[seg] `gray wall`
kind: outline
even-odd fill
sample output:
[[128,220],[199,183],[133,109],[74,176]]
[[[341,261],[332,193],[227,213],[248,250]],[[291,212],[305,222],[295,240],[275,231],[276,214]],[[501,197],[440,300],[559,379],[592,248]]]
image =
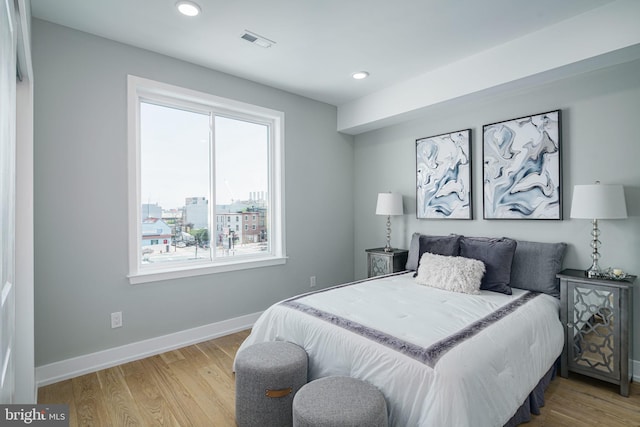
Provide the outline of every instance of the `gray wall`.
[[[424,118],[353,137],[336,133],[336,108],[221,73],[41,21],[33,21],[33,57],[35,77],[35,325],[37,366],[263,310],[277,300],[308,290],[309,276],[317,275],[319,288],[353,279],[366,276],[365,248],[383,246],[385,237],[385,219],[374,215],[376,195],[381,191],[400,191],[404,196],[405,216],[392,218],[392,245],[406,248],[413,231],[435,234],[458,233],[470,235],[504,236],[541,241],[564,241],[570,244],[564,266],[582,269],[590,264],[590,221],[569,219],[572,185],[600,181],[624,184],[630,219],[601,222],[602,264],[640,274],[640,138],[636,129],[640,111],[640,62],[618,66],[537,88],[434,109]],[[286,222],[288,263],[281,266],[131,286],[127,280],[126,74],[132,74],[286,112]],[[563,164],[565,221],[482,221],[482,124],[559,108],[563,110]],[[464,128],[473,128],[474,221],[415,220],[415,139]],[[123,310],[125,327],[113,330],[109,326],[109,313]],[[635,360],[640,360],[640,328],[635,329]],[[640,318],[640,291],[635,292],[636,320]]]
[[[353,279],[353,137],[336,133],[336,111],[334,107],[201,67],[35,19],[33,26],[33,60],[35,72],[35,329],[37,366],[264,310],[271,303],[309,289],[309,276],[316,275],[319,288]],[[131,286],[127,281],[127,146],[126,79],[127,73],[266,107],[285,112],[286,222],[287,251],[290,258],[286,265]],[[124,319],[124,328],[110,330],[110,312],[122,310]]]
[[[403,124],[360,135],[355,138],[355,246],[356,278],[366,276],[365,248],[384,246],[385,236],[385,218],[374,215],[377,193],[381,191],[398,191],[404,195],[405,216],[392,218],[392,246],[407,248],[411,233],[416,231],[435,235],[453,233],[477,236],[508,236],[520,239],[551,242],[564,241],[570,245],[565,260],[566,268],[587,268],[590,264],[590,220],[569,219],[573,184],[591,184],[596,180],[625,185],[629,219],[601,221],[601,266],[617,266],[636,274],[640,274],[640,135],[637,128],[640,118],[640,60],[632,63],[590,73],[530,90],[523,90],[459,105],[434,109],[425,117]],[[521,116],[549,111],[562,108],[562,136],[564,221],[487,221],[482,219],[482,125]],[[416,220],[415,211],[415,139],[467,128],[472,128],[472,137],[474,220]],[[640,318],[640,289],[636,288],[634,299],[636,325]],[[636,327],[634,359],[640,361],[640,327]]]

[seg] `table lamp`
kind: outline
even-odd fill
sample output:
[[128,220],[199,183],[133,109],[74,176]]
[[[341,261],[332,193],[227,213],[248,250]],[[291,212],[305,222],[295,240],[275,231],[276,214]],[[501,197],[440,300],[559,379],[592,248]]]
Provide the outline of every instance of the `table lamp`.
[[611,184],[605,185],[596,180],[596,184],[586,185],[574,185],[571,213],[570,218],[592,219],[593,228],[591,233],[592,237],[591,248],[592,246],[592,264],[586,272],[587,277],[597,277],[603,274],[598,262],[600,256],[599,249],[600,243],[599,238],[598,219],[622,219],[627,218],[626,204],[623,186]]
[[391,228],[390,215],[403,215],[402,195],[398,193],[379,193],[377,198],[376,215],[387,215],[387,239],[386,241],[385,252],[392,252],[393,250],[390,244]]

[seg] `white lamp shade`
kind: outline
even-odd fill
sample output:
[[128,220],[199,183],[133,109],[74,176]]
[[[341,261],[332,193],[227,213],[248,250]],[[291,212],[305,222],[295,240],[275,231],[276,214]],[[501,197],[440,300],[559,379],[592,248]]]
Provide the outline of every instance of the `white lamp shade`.
[[574,186],[570,218],[594,219],[618,219],[627,218],[626,204],[623,185],[618,185],[593,184],[591,185],[578,185]]
[[403,210],[402,195],[398,193],[379,193],[377,201],[376,212],[377,215],[403,215]]

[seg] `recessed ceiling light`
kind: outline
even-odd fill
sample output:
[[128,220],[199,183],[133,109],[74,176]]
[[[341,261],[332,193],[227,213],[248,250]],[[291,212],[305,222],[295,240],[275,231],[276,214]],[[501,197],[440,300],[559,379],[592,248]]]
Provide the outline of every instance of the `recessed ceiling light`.
[[352,74],[352,77],[355,79],[359,80],[367,78],[369,75],[370,74],[366,71],[360,71]]
[[176,6],[181,14],[192,17],[198,15],[201,11],[200,6],[192,1],[183,0],[176,2]]

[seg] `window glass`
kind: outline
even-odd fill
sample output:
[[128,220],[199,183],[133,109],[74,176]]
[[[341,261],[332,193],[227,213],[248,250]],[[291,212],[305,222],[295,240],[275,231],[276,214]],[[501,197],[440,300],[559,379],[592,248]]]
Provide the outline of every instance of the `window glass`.
[[[207,196],[210,192],[210,181],[209,177],[210,165],[210,114],[196,112],[147,102],[140,102],[140,133],[141,171],[142,223],[141,252],[143,253],[142,264],[175,263],[192,263],[200,259],[211,259],[207,251],[197,249],[207,242],[200,241],[208,233],[209,223]],[[168,243],[158,244],[159,239]]]
[[[282,136],[283,113],[129,76],[130,176],[130,281],[134,283],[164,279],[166,275],[177,277],[284,263],[282,196]],[[230,225],[233,216],[239,224],[243,215],[246,222],[249,214],[260,219],[260,229]]]

